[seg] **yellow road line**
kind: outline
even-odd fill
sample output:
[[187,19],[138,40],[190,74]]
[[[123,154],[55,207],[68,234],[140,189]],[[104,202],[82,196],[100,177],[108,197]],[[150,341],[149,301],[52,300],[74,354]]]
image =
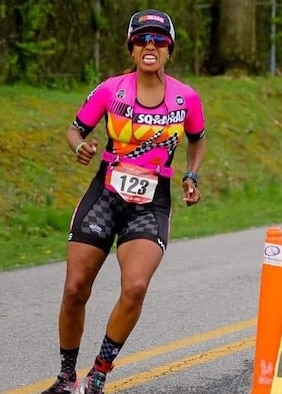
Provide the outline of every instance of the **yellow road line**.
[[253,327],[256,323],[256,319],[252,319],[222,327],[208,332],[196,334],[195,335],[161,345],[136,353],[125,356],[118,360],[116,363],[117,366],[120,366],[129,364],[160,355],[171,352],[193,345],[211,340],[221,336],[233,333],[247,329]]
[[[174,341],[148,349],[149,350],[142,351],[125,356],[117,360],[116,367],[130,364],[167,353],[171,352],[199,343],[208,341],[224,335],[227,335],[253,327],[257,323],[255,318],[236,323],[203,333],[198,334],[175,341]],[[2,394],[32,394],[37,391],[41,391],[50,385],[54,382],[54,376],[52,378],[25,386],[20,388],[16,388],[8,391],[2,392]],[[82,369],[77,372],[79,377],[85,376],[89,369],[89,368]]]
[[122,390],[128,389],[133,387],[164,376],[168,374],[178,372],[184,369],[188,368],[221,358],[239,351],[241,351],[251,347],[255,344],[255,337],[253,336],[240,341],[239,341],[223,346],[215,348],[205,352],[194,355],[154,368],[149,371],[147,371],[126,377],[107,384],[106,389],[106,394],[113,393]]

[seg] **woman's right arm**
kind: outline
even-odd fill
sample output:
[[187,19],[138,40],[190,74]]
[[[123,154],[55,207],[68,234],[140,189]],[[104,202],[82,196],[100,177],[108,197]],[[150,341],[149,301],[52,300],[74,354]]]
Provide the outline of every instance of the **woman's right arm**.
[[107,110],[107,99],[109,96],[105,82],[97,86],[88,96],[86,100],[79,110],[72,124],[67,131],[67,141],[70,148],[76,155],[78,161],[82,164],[87,165],[93,157],[97,151],[98,143],[96,139],[94,139],[87,141],[85,139],[89,133],[93,130]]

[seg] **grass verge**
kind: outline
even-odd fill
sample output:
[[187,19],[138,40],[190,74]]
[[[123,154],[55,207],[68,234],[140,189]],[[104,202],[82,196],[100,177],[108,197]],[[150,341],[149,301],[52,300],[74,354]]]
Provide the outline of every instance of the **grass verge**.
[[[206,78],[192,79],[188,82],[200,92],[205,108],[208,142],[208,152],[202,167],[200,186],[203,196],[201,203],[195,207],[187,208],[182,201],[181,178],[185,168],[185,140],[179,147],[174,160],[175,174],[172,185],[173,197],[173,211],[171,231],[171,238],[190,238],[238,230],[250,227],[282,223],[282,204],[281,143],[282,115],[281,111],[282,93],[282,78]],[[66,241],[71,214],[74,207],[87,187],[98,165],[98,160],[86,168],[77,164],[73,155],[68,149],[64,132],[91,88],[82,87],[73,92],[54,91],[23,86],[1,86],[0,90],[1,120],[0,139],[0,252],[1,256],[0,271],[31,265],[43,264],[65,259]],[[105,131],[102,123],[94,132],[100,143],[100,153],[105,140]]]

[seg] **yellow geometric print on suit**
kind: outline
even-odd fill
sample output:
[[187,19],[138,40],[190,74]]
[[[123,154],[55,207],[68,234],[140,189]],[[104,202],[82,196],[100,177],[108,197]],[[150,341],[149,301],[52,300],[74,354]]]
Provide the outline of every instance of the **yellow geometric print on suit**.
[[141,144],[158,133],[161,134],[153,142],[157,144],[167,140],[174,135],[178,135],[178,142],[180,142],[183,136],[184,132],[183,124],[164,125],[152,125],[133,123],[132,120],[119,115],[108,113],[108,123],[107,121],[108,136],[113,140],[113,150],[116,154],[125,155],[131,152]]
[[107,128],[109,137],[113,139],[115,141],[117,141],[125,143],[129,143],[132,136],[132,123],[131,119],[125,118],[125,117],[109,113],[108,116]]

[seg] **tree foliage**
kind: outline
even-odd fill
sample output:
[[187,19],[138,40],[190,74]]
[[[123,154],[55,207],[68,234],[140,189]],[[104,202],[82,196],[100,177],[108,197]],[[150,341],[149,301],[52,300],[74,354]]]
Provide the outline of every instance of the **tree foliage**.
[[[276,26],[277,63],[282,65],[282,0],[277,0],[277,16],[273,22],[271,18],[271,2],[260,3],[253,0],[236,0],[236,7],[233,0],[131,0],[99,0],[100,12],[96,9],[97,0],[21,0],[0,0],[0,81],[12,83],[21,80],[36,85],[44,83],[52,86],[63,80],[92,80],[121,72],[131,65],[126,45],[127,24],[132,13],[145,8],[158,8],[170,14],[175,24],[177,36],[177,44],[175,54],[169,66],[169,70],[197,74],[221,74],[238,67],[248,72],[266,72],[269,66],[269,53],[271,44],[270,25],[274,22]],[[94,48],[99,42],[99,69],[95,68],[97,61]]]

